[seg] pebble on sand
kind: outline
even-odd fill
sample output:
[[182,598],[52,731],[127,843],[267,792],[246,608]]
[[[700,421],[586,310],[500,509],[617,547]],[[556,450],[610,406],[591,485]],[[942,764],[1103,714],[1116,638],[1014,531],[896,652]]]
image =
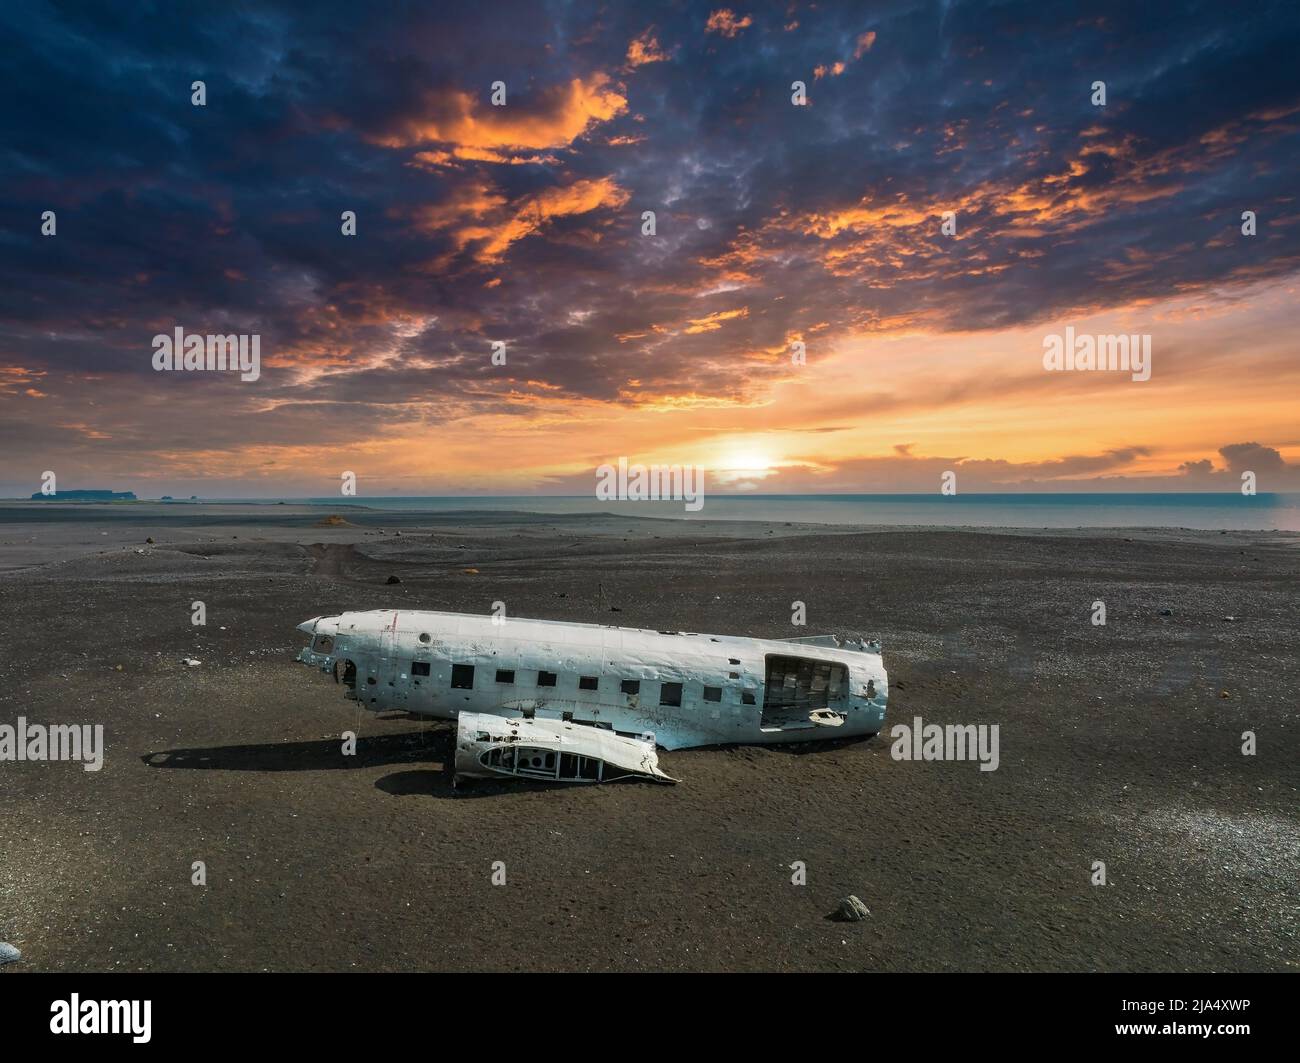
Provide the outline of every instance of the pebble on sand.
[[15,962],[21,959],[21,953],[17,948],[5,942],[0,942],[0,965],[4,965],[10,963]]

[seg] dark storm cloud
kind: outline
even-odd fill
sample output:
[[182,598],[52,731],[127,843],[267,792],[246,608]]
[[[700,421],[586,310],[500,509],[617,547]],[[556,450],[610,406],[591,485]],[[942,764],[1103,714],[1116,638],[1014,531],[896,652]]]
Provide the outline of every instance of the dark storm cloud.
[[[1293,189],[1300,114],[1294,63],[1300,24],[1293,5],[1092,5],[1027,3],[744,6],[706,32],[715,4],[601,6],[538,4],[357,8],[353,5],[33,5],[0,14],[7,133],[1,150],[0,363],[49,373],[41,387],[76,405],[81,373],[124,379],[105,392],[160,388],[193,430],[223,440],[233,411],[258,443],[300,440],[325,414],[364,406],[371,426],[489,411],[522,412],[542,397],[639,402],[685,393],[745,401],[781,374],[790,337],[827,345],[849,333],[917,324],[933,329],[991,329],[1295,269]],[[260,332],[267,366],[258,388],[228,389],[219,414],[149,371],[149,337],[179,324],[194,332]],[[493,339],[508,342],[508,367],[492,370],[486,359]],[[958,211],[959,240],[939,235],[941,210]],[[1239,237],[1241,210],[1258,211],[1260,236]],[[507,82],[509,107],[486,105],[494,80]],[[58,237],[38,235],[40,213],[58,211]],[[340,211],[357,211],[359,236],[340,236]],[[790,106],[791,81],[807,83],[810,107]],[[640,236],[641,211],[657,211],[658,237]],[[190,83],[207,82],[208,106],[190,106]],[[1107,107],[1089,104],[1092,81],[1107,82]]]

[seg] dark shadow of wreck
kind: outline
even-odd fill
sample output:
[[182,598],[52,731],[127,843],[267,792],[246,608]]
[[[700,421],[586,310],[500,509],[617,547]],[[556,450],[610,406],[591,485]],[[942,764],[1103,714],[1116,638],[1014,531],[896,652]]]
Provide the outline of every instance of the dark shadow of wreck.
[[307,771],[358,768],[419,761],[445,761],[452,751],[451,732],[443,730],[358,737],[354,754],[344,755],[342,738],[302,742],[289,742],[174,749],[145,754],[141,758],[146,765],[156,768],[232,771]]

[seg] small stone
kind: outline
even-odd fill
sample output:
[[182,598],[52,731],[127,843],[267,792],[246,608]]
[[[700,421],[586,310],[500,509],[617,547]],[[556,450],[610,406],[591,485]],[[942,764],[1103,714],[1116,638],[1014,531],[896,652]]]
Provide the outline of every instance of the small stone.
[[146,539],[146,543],[149,544],[153,544],[154,542],[153,538],[151,537],[147,537]]
[[0,966],[17,961],[21,959],[21,952],[15,947],[5,942],[0,942]]
[[183,663],[188,667],[193,668],[201,665],[201,661],[193,658],[184,658]]
[[870,916],[870,911],[860,899],[854,895],[850,895],[841,901],[839,907],[827,918],[842,922],[853,922],[862,921]]
[[395,575],[391,575],[387,578],[386,583],[388,585],[392,585],[399,584],[403,581],[397,576]]
[[1172,610],[1168,609],[1163,609],[1159,612],[1161,616],[1172,616]]

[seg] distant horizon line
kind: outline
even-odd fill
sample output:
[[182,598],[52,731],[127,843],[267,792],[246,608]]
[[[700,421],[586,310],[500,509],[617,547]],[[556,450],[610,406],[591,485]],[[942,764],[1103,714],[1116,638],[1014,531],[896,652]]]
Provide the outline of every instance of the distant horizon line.
[[[973,497],[989,498],[1082,497],[1121,498],[1131,496],[1202,497],[1256,499],[1295,495],[1300,495],[1300,491],[1262,491],[1252,495],[1242,495],[1239,490],[1217,490],[1189,491],[1128,489],[1109,491],[1085,490],[1058,490],[1002,491],[968,490],[946,495],[936,491],[850,492],[784,492],[770,493],[748,492],[711,492],[708,497],[718,499],[885,499],[892,498],[956,500]],[[0,501],[58,501],[149,502],[153,501],[238,503],[245,502],[286,502],[354,505],[366,501],[582,499],[605,505],[641,501],[674,502],[672,498],[639,500],[627,499],[602,500],[591,494],[416,494],[335,496],[323,495],[183,495],[138,496],[133,499],[75,499],[58,497],[86,492],[111,489],[75,488],[42,497],[28,495],[0,496]]]

